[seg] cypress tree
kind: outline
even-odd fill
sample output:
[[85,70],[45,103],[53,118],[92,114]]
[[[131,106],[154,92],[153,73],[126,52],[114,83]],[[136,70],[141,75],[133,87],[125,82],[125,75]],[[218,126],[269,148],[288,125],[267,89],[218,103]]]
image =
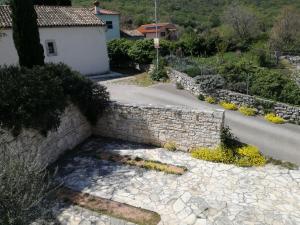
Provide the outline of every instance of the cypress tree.
[[11,3],[12,14],[13,32],[13,37],[16,49],[18,53],[20,66],[31,68],[35,65],[44,65],[44,53],[43,48],[40,42],[39,32],[37,22],[37,15],[33,5],[32,0],[12,0]]

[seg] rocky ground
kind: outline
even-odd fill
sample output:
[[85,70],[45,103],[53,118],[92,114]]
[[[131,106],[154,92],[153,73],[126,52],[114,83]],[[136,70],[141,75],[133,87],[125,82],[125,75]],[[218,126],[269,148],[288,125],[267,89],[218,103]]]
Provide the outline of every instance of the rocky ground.
[[[66,159],[58,175],[58,179],[64,182],[70,188],[97,196],[106,198],[157,212],[161,215],[160,225],[188,225],[237,224],[235,225],[250,224],[295,225],[300,223],[300,171],[283,169],[277,166],[271,165],[260,168],[241,168],[231,165],[218,164],[192,159],[189,154],[181,152],[169,152],[160,148],[153,148],[148,146],[103,139],[94,138],[82,145],[79,151],[107,151],[124,155],[131,155],[139,157],[187,167],[188,171],[183,176],[165,174],[165,173],[100,160],[79,154]],[[56,209],[58,220],[66,224],[78,225],[123,224],[130,224],[130,223],[98,214],[73,206],[63,206]]]

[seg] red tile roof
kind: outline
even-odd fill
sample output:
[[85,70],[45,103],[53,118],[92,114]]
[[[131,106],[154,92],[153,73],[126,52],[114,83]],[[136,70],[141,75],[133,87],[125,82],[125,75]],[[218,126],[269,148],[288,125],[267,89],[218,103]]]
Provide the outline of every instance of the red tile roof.
[[[48,27],[81,26],[105,26],[104,22],[100,20],[100,19],[90,12],[89,8],[69,7],[47,6],[34,6],[38,16],[37,22],[39,27]],[[11,28],[12,26],[11,10],[9,6],[5,5],[0,5],[0,27],[5,28]]]
[[[147,33],[155,33],[156,31],[156,24],[154,23],[150,24],[147,24],[143,25],[136,29],[140,32],[144,34]],[[159,32],[163,29],[176,29],[176,26],[174,24],[168,23],[158,23],[157,25],[158,29],[158,33]]]

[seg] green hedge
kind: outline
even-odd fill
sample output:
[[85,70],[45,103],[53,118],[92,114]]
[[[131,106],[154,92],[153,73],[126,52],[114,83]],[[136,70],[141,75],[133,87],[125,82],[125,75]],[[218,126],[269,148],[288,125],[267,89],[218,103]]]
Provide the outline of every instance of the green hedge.
[[89,80],[77,72],[73,71],[64,64],[48,64],[44,66],[37,66],[31,69],[12,66],[0,68],[0,126],[7,129],[12,130],[14,135],[18,135],[22,128],[30,128],[35,129],[46,135],[48,131],[57,129],[60,124],[60,117],[70,101],[79,107],[81,111],[91,123],[95,123],[99,114],[102,112],[109,100],[109,94],[104,87]]

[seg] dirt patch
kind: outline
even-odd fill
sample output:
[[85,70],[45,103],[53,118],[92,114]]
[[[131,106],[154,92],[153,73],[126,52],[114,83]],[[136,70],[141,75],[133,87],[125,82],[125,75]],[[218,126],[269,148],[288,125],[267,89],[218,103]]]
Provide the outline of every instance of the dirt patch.
[[105,214],[110,216],[124,220],[141,225],[157,225],[161,219],[158,213],[147,210],[122,203],[106,199],[100,197],[96,197],[86,193],[77,192],[72,190],[68,188],[61,188],[57,194],[59,198],[67,202],[78,205],[84,208],[97,212],[101,214]]
[[132,157],[128,155],[121,155],[106,153],[100,153],[95,155],[98,159],[110,161],[117,162],[130,165],[139,167],[147,169],[151,169],[153,170],[160,171],[171,174],[182,175],[187,171],[187,168],[182,166],[177,166],[163,163],[156,161],[151,160],[147,160],[137,157]]

